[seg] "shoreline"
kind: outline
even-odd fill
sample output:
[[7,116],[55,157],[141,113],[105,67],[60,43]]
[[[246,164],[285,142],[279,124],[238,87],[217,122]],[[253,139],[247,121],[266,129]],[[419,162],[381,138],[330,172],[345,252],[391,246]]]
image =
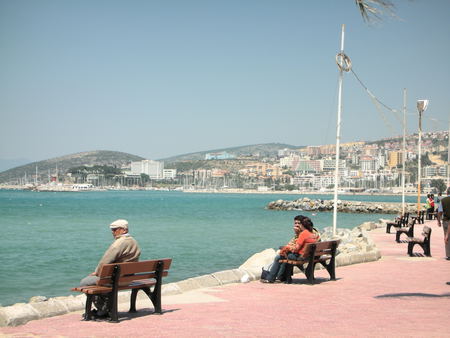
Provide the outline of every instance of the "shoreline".
[[[161,296],[179,295],[189,291],[205,288],[221,286],[234,283],[245,283],[259,279],[261,274],[261,268],[272,262],[277,251],[271,248],[254,254],[237,268],[216,272],[162,285]],[[41,319],[83,310],[85,306],[85,294],[47,298],[42,296],[31,297],[28,303],[18,303],[4,307],[0,306],[0,327],[22,325],[32,320]],[[378,223],[368,222],[363,223],[353,229],[338,229],[337,238],[341,239],[341,244],[338,249],[339,253],[336,257],[336,267],[380,260],[381,256],[380,252],[370,237],[367,232],[379,228],[385,227],[387,220],[380,219]],[[119,292],[119,302],[128,304],[131,291]],[[331,237],[330,228],[322,232],[322,239],[328,241]],[[317,265],[316,269],[323,269],[322,265]],[[140,297],[145,297],[141,293]]]
[[[59,186],[49,187],[42,189],[37,188],[35,189],[25,186],[9,185],[0,185],[0,190],[23,191],[46,192],[98,192],[121,191],[152,191],[175,192],[173,191],[188,193],[224,194],[247,194],[286,195],[333,195],[334,191],[318,191],[306,190],[302,191],[298,190],[286,191],[287,190],[279,191],[262,191],[250,189],[242,189],[238,188],[234,189],[178,189],[134,187],[127,188],[105,187],[101,187],[83,190],[79,189],[72,189],[68,186],[64,187]],[[392,192],[348,192],[342,191],[337,194],[340,196],[401,196],[401,194]],[[410,193],[405,193],[405,196],[413,197],[417,196],[417,193]],[[422,192],[423,197],[427,195]]]

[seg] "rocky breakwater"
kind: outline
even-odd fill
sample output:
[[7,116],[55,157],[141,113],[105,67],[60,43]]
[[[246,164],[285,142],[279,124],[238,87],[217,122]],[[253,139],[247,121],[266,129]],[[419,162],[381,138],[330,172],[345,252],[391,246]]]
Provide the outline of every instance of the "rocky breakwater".
[[[338,212],[351,213],[368,213],[391,214],[400,214],[402,211],[402,204],[393,202],[370,202],[337,200],[337,204]],[[310,199],[306,197],[291,201],[281,200],[269,202],[265,209],[276,210],[290,210],[313,211],[332,211],[334,207],[334,200],[328,200]],[[413,203],[406,203],[405,206],[406,212],[414,212],[417,208],[417,204]]]

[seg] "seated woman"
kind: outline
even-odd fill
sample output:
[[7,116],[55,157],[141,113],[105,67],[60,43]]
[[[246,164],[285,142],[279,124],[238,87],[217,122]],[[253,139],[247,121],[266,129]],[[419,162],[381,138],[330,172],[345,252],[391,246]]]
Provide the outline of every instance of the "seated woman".
[[285,258],[296,260],[299,259],[304,252],[306,244],[310,243],[314,243],[318,241],[319,237],[314,231],[312,222],[310,218],[306,217],[302,217],[302,218],[295,222],[294,229],[297,224],[300,232],[294,246],[289,248],[289,251],[290,252],[286,252],[288,249],[281,250],[280,254],[275,257],[274,262],[271,268],[267,279],[261,279],[261,282],[266,283],[274,283],[276,279],[282,280],[286,278],[285,276],[286,263],[279,264],[279,260]]

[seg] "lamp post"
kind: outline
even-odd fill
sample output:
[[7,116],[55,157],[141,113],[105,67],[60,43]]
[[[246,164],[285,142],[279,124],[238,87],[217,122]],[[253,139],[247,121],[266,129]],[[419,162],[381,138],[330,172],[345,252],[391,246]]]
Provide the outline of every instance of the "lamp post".
[[417,179],[418,183],[417,187],[418,191],[417,207],[417,211],[419,214],[421,207],[420,209],[421,204],[420,200],[421,192],[421,147],[422,125],[422,113],[427,109],[429,101],[427,100],[418,100],[417,103],[417,107],[419,115],[419,121],[418,142],[418,177]]

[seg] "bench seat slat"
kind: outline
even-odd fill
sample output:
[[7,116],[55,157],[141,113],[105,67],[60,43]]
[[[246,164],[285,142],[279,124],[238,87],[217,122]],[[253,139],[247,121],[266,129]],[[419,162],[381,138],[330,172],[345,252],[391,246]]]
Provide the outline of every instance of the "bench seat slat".
[[[278,261],[281,263],[286,263],[296,265],[300,264],[304,264],[308,262],[310,260],[303,258],[302,259],[296,260],[282,259]],[[315,262],[324,261],[331,259],[333,257],[330,255],[323,255],[319,257],[316,257],[314,260]]]
[[[112,287],[108,286],[90,286],[86,287],[81,287],[73,288],[70,290],[75,291],[82,292],[86,294],[100,294],[109,293],[112,291]],[[145,287],[149,287],[155,285],[156,285],[156,280],[152,279],[146,279],[148,280],[144,280],[136,281],[132,283],[125,285],[119,286],[118,288],[119,292],[121,290],[133,289]]]
[[407,243],[408,242],[412,242],[423,243],[424,241],[424,239],[412,237],[410,237],[406,238]]

